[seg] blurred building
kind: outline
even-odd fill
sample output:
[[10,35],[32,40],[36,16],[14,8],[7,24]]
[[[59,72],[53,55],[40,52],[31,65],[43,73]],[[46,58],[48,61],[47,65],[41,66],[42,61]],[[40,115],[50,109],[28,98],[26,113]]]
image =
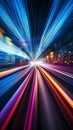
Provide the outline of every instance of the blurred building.
[[45,61],[51,63],[55,64],[68,65],[73,65],[73,43],[68,43],[70,44],[66,45],[55,51],[52,51],[48,52],[48,53],[44,58]]

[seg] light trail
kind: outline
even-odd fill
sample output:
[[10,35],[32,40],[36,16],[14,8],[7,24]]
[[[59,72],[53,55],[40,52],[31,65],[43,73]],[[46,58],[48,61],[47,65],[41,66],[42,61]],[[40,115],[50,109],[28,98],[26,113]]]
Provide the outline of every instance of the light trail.
[[[32,85],[33,89],[32,100],[31,104],[30,113],[29,117],[27,130],[31,130],[32,128],[33,116],[34,110],[36,107],[35,106],[37,103],[37,70],[35,69],[33,82]],[[25,130],[25,126],[24,129]]]
[[[1,26],[0,31],[0,52],[1,56],[0,57],[1,61],[0,62],[3,65],[0,65],[3,70],[5,66],[7,70],[1,71],[0,74],[1,81],[0,82],[0,96],[1,100],[0,109],[0,129],[3,130],[30,130],[57,130],[61,129],[62,130],[66,130],[70,129],[73,130],[73,97],[72,93],[73,89],[72,85],[73,83],[72,78],[73,80],[73,75],[70,67],[70,71],[59,67],[59,65],[56,66],[48,64],[42,61],[45,59],[40,56],[43,56],[46,49],[49,57],[52,50],[55,54],[54,57],[58,52],[57,57],[59,53],[57,49],[63,45],[62,40],[67,39],[63,42],[66,44],[66,42],[72,42],[72,40],[68,34],[68,40],[67,37],[63,37],[65,32],[67,33],[71,28],[71,24],[69,29],[67,26],[72,22],[72,9],[73,5],[72,0],[67,0],[63,1],[59,0],[53,0],[53,5],[51,1],[49,1],[49,9],[51,7],[50,11],[46,8],[48,16],[45,26],[44,25],[44,18],[46,18],[46,15],[41,15],[43,11],[38,9],[40,12],[39,16],[35,9],[34,14],[33,9],[34,2],[29,2],[31,0],[0,0],[0,15],[2,28]],[[28,65],[12,68],[16,64],[20,65],[25,62],[29,62]],[[71,49],[73,43],[69,43]],[[72,54],[70,50],[68,55]],[[58,39],[60,42],[55,43]],[[65,51],[65,47],[64,47],[62,51]],[[43,59],[39,60],[39,56]],[[34,18],[33,14],[37,15]],[[48,2],[45,0],[44,4]],[[58,43],[60,43],[58,47],[57,46]],[[68,63],[72,63],[72,59],[71,61]],[[47,59],[51,57],[45,58]],[[43,4],[42,8],[43,10]],[[43,32],[40,31],[43,30]],[[39,6],[40,8],[40,3]],[[42,37],[41,35],[42,32]],[[53,48],[52,46],[53,43]]]
[[45,75],[48,79],[49,82],[49,79],[52,83],[60,93],[68,103],[73,109],[73,101],[62,89],[58,84],[58,82],[56,83],[54,78],[51,76],[49,76],[51,75],[47,73],[43,68],[39,67],[41,71],[41,73],[42,71],[44,75],[45,73],[44,77]]
[[50,22],[51,22],[54,16],[52,15],[54,15],[54,11],[56,11],[58,7],[56,7],[60,5],[57,5],[57,2],[59,1],[55,0],[53,6],[55,7],[52,7],[53,12],[52,10],[51,14],[51,16],[50,14],[48,21],[47,19],[47,24],[44,31],[41,39],[40,44],[36,53],[36,58],[40,56],[45,50],[53,41],[58,35],[61,35],[62,31],[67,25],[65,24],[67,24],[67,20],[71,20],[69,19],[68,19],[72,12],[72,0],[69,0],[69,1],[65,3],[64,7],[60,10],[56,18],[50,27]]
[[[29,23],[27,13],[26,11],[24,2],[22,1],[16,0],[18,1],[14,0],[12,1],[8,1],[8,3],[9,7],[8,6],[6,8],[3,2],[2,0],[1,3],[0,10],[1,18],[6,25],[9,29],[15,36],[18,40],[22,41],[22,44],[21,44],[26,50],[29,54],[30,55],[32,54],[31,41],[30,31],[29,27]],[[28,44],[28,47],[23,44],[27,44],[26,43],[24,40],[24,38],[30,39],[29,40],[30,44]],[[11,10],[10,12],[9,9],[9,8],[10,6]],[[29,53],[31,50],[31,54]],[[17,21],[16,19],[17,17]]]
[[19,103],[21,99],[21,98],[25,91],[30,80],[31,76],[33,72],[33,71],[32,69],[30,73],[29,73],[24,81],[19,88],[12,97],[6,105],[3,110],[2,109],[0,116],[1,114],[0,119],[1,117],[1,124],[2,122],[1,126],[1,130],[7,129],[6,128],[10,121]]
[[73,74],[71,74],[71,73],[60,70],[56,69],[53,67],[51,66],[53,65],[50,65],[44,62],[44,63],[40,65],[45,69],[50,70],[51,70],[55,72],[57,72],[68,77],[73,79]]
[[13,68],[14,69],[7,70],[0,72],[0,78],[4,78],[3,77],[13,73],[23,69],[29,66],[27,65],[25,65],[25,66]]
[[53,94],[58,104],[58,105],[60,108],[64,116],[64,117],[68,124],[71,129],[72,129],[73,116],[72,111],[73,113],[73,101],[62,89],[59,85],[59,83],[50,75],[42,68],[40,66],[39,69],[41,72],[46,81],[47,81],[48,85],[51,85],[49,86],[51,90],[51,91]]
[[15,55],[21,57],[23,57],[25,59],[29,59],[28,55],[19,48],[17,46],[13,45],[14,46],[9,46],[5,41],[0,38],[0,51],[3,52],[4,52],[8,54]]
[[[72,87],[73,86],[73,80],[72,80],[73,79],[73,75],[70,67],[69,68],[64,66],[59,66],[59,65],[52,65],[52,64],[49,64],[44,62],[41,66],[43,69],[48,71],[48,73],[52,74],[52,76],[55,76],[55,78],[59,78],[57,79],[59,82],[61,88],[73,99],[73,96],[72,96],[73,95],[72,92],[73,92],[73,87]],[[64,86],[68,84],[68,86]],[[61,84],[62,81],[64,82]],[[69,69],[71,72],[69,72]],[[59,81],[59,80],[62,80],[62,81]],[[64,68],[66,69],[64,70]],[[64,84],[65,82],[66,84]],[[68,71],[68,72],[65,72]],[[64,85],[63,84],[64,84]]]
[[[1,83],[0,88],[0,96],[4,95],[7,91],[13,87],[13,85],[14,85],[21,79],[29,72],[30,72],[31,69],[30,68],[26,68],[26,70],[23,70],[12,75],[10,75],[10,76],[5,78],[0,81],[0,85]],[[7,87],[6,88],[6,86],[7,86]]]
[[47,119],[46,123],[47,121],[47,129],[50,129],[55,128],[55,125],[56,121],[55,123],[53,116],[54,116],[54,113],[52,109],[53,105],[52,107],[50,96],[49,99],[49,103],[48,100],[48,96],[46,95],[49,95],[47,91],[46,86],[44,82],[41,74],[39,70],[38,71],[38,75],[37,73],[38,78],[38,82],[40,94],[41,97],[43,102],[42,109],[45,109],[45,115]]

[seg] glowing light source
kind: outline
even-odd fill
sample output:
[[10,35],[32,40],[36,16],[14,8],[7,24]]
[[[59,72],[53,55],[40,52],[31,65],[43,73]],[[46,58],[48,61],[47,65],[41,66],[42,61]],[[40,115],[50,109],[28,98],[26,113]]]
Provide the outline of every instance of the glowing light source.
[[4,33],[4,31],[1,27],[0,29],[0,37],[2,37]]
[[43,64],[43,61],[39,60],[33,60],[29,62],[29,65],[32,66],[38,66]]
[[53,59],[54,57],[54,52],[52,52],[54,51],[50,52],[50,58]]

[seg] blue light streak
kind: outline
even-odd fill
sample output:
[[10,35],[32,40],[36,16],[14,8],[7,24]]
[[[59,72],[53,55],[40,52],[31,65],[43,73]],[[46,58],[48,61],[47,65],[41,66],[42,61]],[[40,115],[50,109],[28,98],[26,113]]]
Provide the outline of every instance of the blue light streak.
[[16,46],[15,45],[9,46],[6,42],[5,40],[0,38],[0,51],[3,52],[13,55],[20,56],[18,57],[23,57],[25,59],[29,59],[28,55]]
[[[28,15],[27,11],[25,7],[25,4],[23,0],[19,1],[20,0],[12,0],[14,1],[9,0],[8,2],[7,0],[7,5],[6,7],[3,3],[3,1],[1,1],[2,4],[0,6],[0,10],[1,18],[5,24],[9,29],[21,43],[20,43],[22,47],[24,47],[27,53],[27,54],[25,53],[24,53],[26,58],[28,59],[32,57],[33,58],[34,56],[36,60],[46,49],[56,38],[58,36],[62,34],[62,32],[67,25],[68,21],[72,20],[70,18],[69,20],[72,10],[72,0],[70,0],[66,1],[64,5],[60,8],[59,9],[61,1],[59,0],[54,0],[50,10],[50,13],[49,13],[45,28],[41,38],[39,46],[35,47],[37,48],[37,50],[36,52],[32,52],[32,43],[30,30],[29,23]],[[4,46],[3,49],[0,50],[13,54],[13,53],[15,54],[14,48],[12,52],[10,52],[4,49]],[[18,55],[22,56],[24,54],[21,54],[22,53],[16,51],[16,55]],[[26,39],[28,40],[28,44],[27,46]],[[1,45],[0,45],[1,48],[3,46]],[[28,53],[29,56],[27,56]],[[10,48],[9,46],[8,48]],[[17,54],[18,52],[19,54]],[[17,49],[18,51],[18,48]]]
[[[22,44],[21,45],[25,48],[29,55],[31,55],[32,52],[31,42],[31,38],[30,33],[29,24],[28,17],[26,12],[25,5],[23,2],[24,1],[15,0],[11,1],[11,0],[8,1],[9,6],[9,7],[7,5],[5,8],[5,5],[2,4],[0,7],[0,16],[3,21],[9,29],[18,39],[22,41]],[[29,42],[28,46],[24,46],[26,45],[26,42],[24,40],[24,38],[27,38]],[[8,10],[10,6],[10,10],[8,13],[8,11]],[[23,43],[25,42],[25,44]],[[30,51],[31,53],[29,53]]]
[[43,52],[53,41],[56,37],[62,33],[62,30],[65,25],[66,27],[66,24],[67,20],[71,20],[69,19],[68,19],[72,12],[72,0],[71,0],[67,2],[64,6],[59,12],[53,23],[51,25],[51,22],[54,16],[54,14],[56,11],[57,10],[56,7],[58,8],[59,4],[58,6],[57,1],[54,1],[54,3],[52,7],[52,11],[50,16],[47,22],[47,24],[44,31],[41,39],[40,44],[38,48],[38,50],[36,54],[36,58],[38,58]]
[[9,76],[5,78],[0,81],[0,96],[4,95],[4,94],[12,88],[14,84],[15,84],[23,77],[25,73],[28,69],[29,68],[22,70]]

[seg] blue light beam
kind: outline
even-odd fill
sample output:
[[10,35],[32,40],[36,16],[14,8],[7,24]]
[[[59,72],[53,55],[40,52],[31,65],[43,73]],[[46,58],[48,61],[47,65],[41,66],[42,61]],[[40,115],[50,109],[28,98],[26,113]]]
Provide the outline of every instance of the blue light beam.
[[56,7],[58,7],[57,2],[58,1],[54,1],[54,3],[52,7],[52,11],[49,18],[47,22],[47,24],[44,31],[41,39],[40,44],[38,48],[38,50],[36,54],[36,58],[37,58],[44,52],[42,51],[46,51],[45,50],[53,41],[59,34],[61,34],[63,26],[66,26],[67,20],[69,21],[71,19],[68,19],[70,15],[72,12],[72,8],[73,4],[72,6],[72,0],[71,0],[67,2],[58,14],[55,20],[54,21],[50,27],[50,25],[54,15],[54,12],[56,12]]

